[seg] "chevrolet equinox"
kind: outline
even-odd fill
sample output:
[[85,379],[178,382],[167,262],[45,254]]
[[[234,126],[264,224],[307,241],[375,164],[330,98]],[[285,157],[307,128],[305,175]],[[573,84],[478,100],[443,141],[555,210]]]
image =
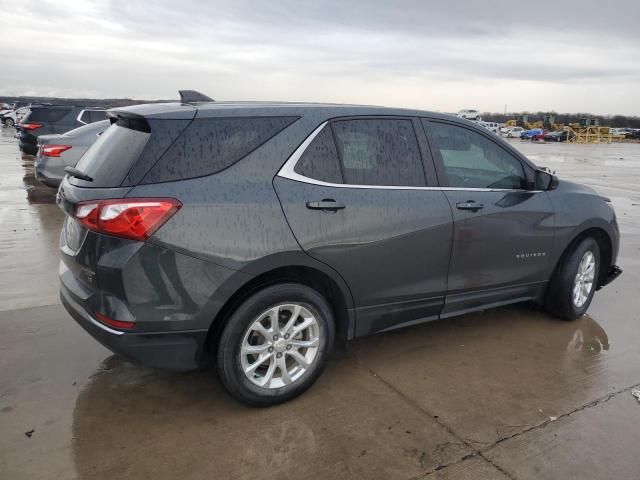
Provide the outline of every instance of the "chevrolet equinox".
[[535,301],[557,318],[572,320],[585,313],[596,291],[618,276],[619,229],[611,202],[587,187],[563,180],[537,166],[496,135],[462,118],[423,111],[375,107],[319,104],[184,102],[138,106],[109,110],[111,124],[62,181],[57,199],[66,216],[60,239],[61,259],[59,271],[62,303],[77,322],[101,343],[122,356],[149,366],[179,370],[195,369],[213,357],[221,381],[233,396],[250,405],[267,405],[289,400],[306,390],[320,375],[336,337],[344,340],[515,302]]

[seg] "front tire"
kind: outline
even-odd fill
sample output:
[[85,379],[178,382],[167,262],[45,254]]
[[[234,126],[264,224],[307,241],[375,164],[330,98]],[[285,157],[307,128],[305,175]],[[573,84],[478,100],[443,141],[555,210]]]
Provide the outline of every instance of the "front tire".
[[567,320],[574,320],[586,313],[596,291],[600,269],[600,250],[597,242],[591,236],[582,240],[570,251],[554,274],[553,278],[549,284],[545,300],[545,308],[551,315]]
[[299,284],[287,283],[267,287],[255,293],[244,301],[232,314],[220,337],[217,354],[217,364],[219,377],[226,388],[236,399],[253,406],[266,406],[285,402],[301,394],[312,385],[321,373],[333,345],[334,333],[334,321],[331,309],[324,297],[312,288]]

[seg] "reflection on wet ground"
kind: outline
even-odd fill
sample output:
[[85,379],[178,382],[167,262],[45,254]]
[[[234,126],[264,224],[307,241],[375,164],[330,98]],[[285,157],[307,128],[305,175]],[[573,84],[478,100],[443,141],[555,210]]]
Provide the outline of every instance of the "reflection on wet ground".
[[17,147],[17,140],[13,137],[14,129],[0,127],[0,223],[2,230],[0,234],[0,268],[2,272],[0,279],[0,311],[15,308],[56,303],[58,294],[57,288],[58,238],[63,216],[62,212],[55,204],[55,190],[38,183],[33,176],[33,157],[20,153]]
[[620,261],[625,275],[597,295],[588,315],[572,323],[555,320],[527,304],[467,315],[355,341],[347,350],[337,349],[324,375],[305,395],[285,405],[264,409],[245,408],[229,397],[211,372],[175,374],[144,369],[126,362],[99,346],[68,317],[56,299],[57,234],[62,217],[56,206],[33,199],[53,198],[54,191],[36,185],[30,177],[30,161],[18,156],[15,141],[3,131],[0,143],[2,209],[0,311],[0,478],[185,478],[382,478],[636,478],[640,467],[634,446],[640,441],[640,406],[628,391],[640,382],[640,314],[637,285],[640,281],[640,206],[640,189],[629,177],[640,178],[640,146],[614,152],[596,147],[610,155],[625,155],[626,164],[598,169],[597,156],[586,146],[515,144],[568,178],[577,178],[614,198],[624,237]]

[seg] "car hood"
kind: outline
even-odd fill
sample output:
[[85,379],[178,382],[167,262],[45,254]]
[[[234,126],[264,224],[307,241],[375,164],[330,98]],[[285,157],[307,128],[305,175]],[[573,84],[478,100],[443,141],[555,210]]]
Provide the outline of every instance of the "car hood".
[[585,185],[564,180],[560,178],[559,184],[557,190],[567,193],[578,193],[592,195],[604,198],[606,198],[601,195],[593,188]]

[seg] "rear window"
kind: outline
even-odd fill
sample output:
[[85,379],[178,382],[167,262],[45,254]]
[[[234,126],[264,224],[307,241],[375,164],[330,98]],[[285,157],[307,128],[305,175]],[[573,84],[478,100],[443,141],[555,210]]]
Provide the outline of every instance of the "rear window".
[[60,120],[71,111],[71,108],[32,108],[28,116],[28,122],[56,122]]
[[170,147],[144,178],[141,183],[147,184],[179,180],[214,174],[232,165],[254,150],[295,121],[299,117],[253,117],[251,118],[211,118],[195,120]]
[[114,124],[105,131],[87,151],[77,164],[76,168],[94,179],[90,183],[72,176],[69,181],[73,184],[86,187],[116,187],[120,185],[132,166],[140,156],[150,137],[150,133],[135,130]]

